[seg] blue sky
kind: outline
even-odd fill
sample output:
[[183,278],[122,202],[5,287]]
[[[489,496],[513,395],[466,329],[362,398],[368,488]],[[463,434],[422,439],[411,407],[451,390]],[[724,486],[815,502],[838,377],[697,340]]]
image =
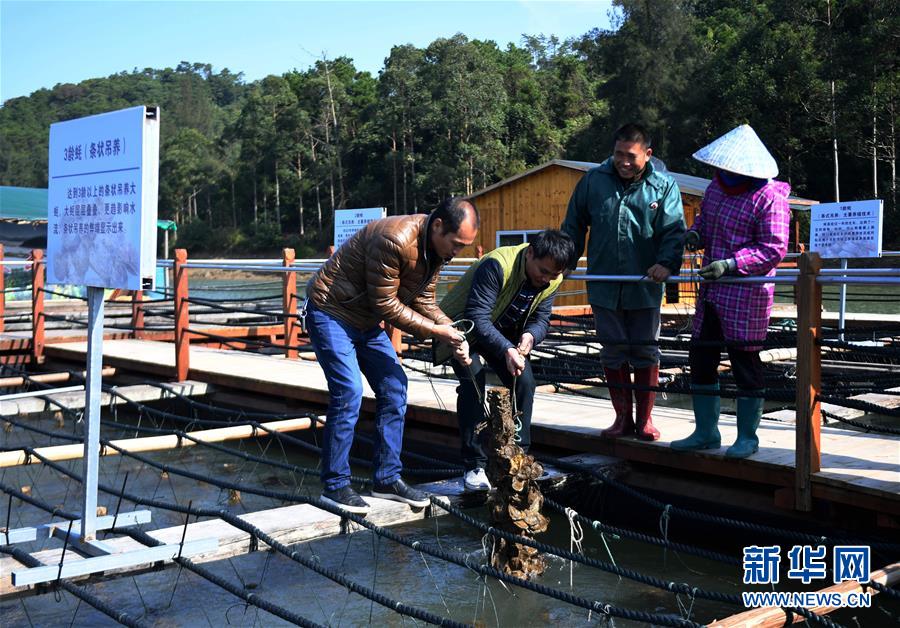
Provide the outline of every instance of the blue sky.
[[508,42],[520,43],[522,34],[553,34],[563,39],[581,35],[595,27],[607,28],[610,0],[499,2],[448,2],[434,1],[352,2],[285,1],[281,2],[214,1],[198,2],[146,2],[16,1],[0,0],[0,102],[46,87],[148,67],[174,67],[181,61],[211,63],[216,71],[227,66],[232,72],[243,71],[247,80],[307,67],[324,52],[330,57],[345,55],[354,58],[357,68],[377,74],[393,45],[409,43],[422,47],[435,39],[461,32],[474,39],[492,39],[504,48]]

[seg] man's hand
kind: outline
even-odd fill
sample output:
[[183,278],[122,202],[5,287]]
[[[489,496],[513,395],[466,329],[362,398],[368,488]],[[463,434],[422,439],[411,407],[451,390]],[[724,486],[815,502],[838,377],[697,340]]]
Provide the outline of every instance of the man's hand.
[[460,363],[465,366],[469,366],[472,364],[472,360],[469,354],[469,346],[467,341],[463,341],[463,343],[455,350],[454,355],[455,359]]
[[695,252],[703,247],[699,233],[693,229],[686,232],[684,243],[685,249],[690,252]]
[[442,324],[434,326],[432,330],[432,336],[437,339],[447,344],[455,349],[459,348],[465,340],[465,335],[450,325]]
[[717,260],[699,269],[698,273],[700,277],[706,280],[714,280],[718,279],[727,273],[732,272],[736,269],[736,263],[734,259],[729,259],[727,260]]
[[519,376],[524,372],[525,364],[525,359],[523,355],[521,355],[516,347],[511,347],[506,352],[505,357],[507,369],[512,376]]
[[534,338],[532,334],[528,332],[524,332],[520,338],[518,346],[516,347],[521,356],[528,356],[533,348],[534,344]]
[[647,277],[654,281],[659,283],[664,282],[670,277],[671,271],[666,267],[660,264],[655,264],[649,268],[646,273]]

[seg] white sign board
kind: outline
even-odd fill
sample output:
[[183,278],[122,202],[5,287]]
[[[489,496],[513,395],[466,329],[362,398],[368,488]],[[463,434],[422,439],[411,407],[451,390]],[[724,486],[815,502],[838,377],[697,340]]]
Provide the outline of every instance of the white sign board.
[[151,289],[155,280],[159,139],[159,108],[141,106],[54,124],[50,128],[49,161],[47,282],[134,290]]
[[810,250],[818,253],[824,258],[862,258],[881,257],[882,251],[883,202],[879,199],[862,201],[830,203],[811,206],[810,239]]
[[363,208],[358,209],[335,210],[334,229],[334,243],[335,249],[339,249],[341,245],[360,229],[369,223],[387,216],[385,208]]

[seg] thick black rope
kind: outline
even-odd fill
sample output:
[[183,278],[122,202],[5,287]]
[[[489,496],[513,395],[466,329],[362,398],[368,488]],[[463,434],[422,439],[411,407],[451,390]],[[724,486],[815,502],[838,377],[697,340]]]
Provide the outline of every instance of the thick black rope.
[[[252,524],[223,509],[193,508],[140,497],[121,490],[113,491],[101,486],[102,491],[124,497],[137,504],[183,513],[187,516],[218,518],[260,540],[279,553],[327,578],[396,612],[439,625],[460,626],[464,625],[391,599],[351,580],[344,575],[320,565],[318,560],[304,557],[297,551],[283,544]],[[257,603],[271,604],[257,597],[252,601],[244,596],[245,591],[223,580],[185,559],[175,559],[182,565],[250,603],[299,625],[308,625],[294,620]],[[0,482],[0,489],[27,503],[65,519],[78,520],[80,516],[64,512]],[[108,531],[128,535],[146,545],[152,546],[166,544],[143,532],[137,532],[128,526]],[[79,477],[65,473],[74,479],[80,481]],[[271,605],[274,610],[280,607]]]
[[[292,471],[307,476],[319,476],[321,471],[274,460],[239,451],[220,444],[203,440],[192,436],[182,430],[129,425],[105,421],[101,421],[101,425],[122,430],[173,436],[196,443],[199,446],[215,450],[239,458]],[[0,416],[0,420],[27,431],[70,442],[83,442],[83,437],[47,430],[18,421],[8,416]],[[444,479],[458,475],[460,471],[456,468],[418,468],[403,470],[409,475],[433,476]],[[371,484],[374,480],[357,476],[350,476],[350,481],[365,485]],[[228,423],[232,427],[250,427],[258,429],[264,427],[255,423]],[[22,446],[0,447],[0,451],[26,451]],[[372,462],[354,458],[362,464],[368,462],[369,466]],[[104,448],[108,441],[103,438]],[[131,451],[123,454],[130,457]]]
[[846,399],[839,397],[835,397],[819,395],[816,397],[820,402],[860,410],[867,413],[878,414],[893,417],[900,417],[900,407],[894,408],[887,408],[873,403],[858,399]]
[[[60,586],[74,596],[122,625],[138,628],[149,628],[152,624],[118,610],[84,588],[69,581],[60,579],[55,581],[51,586]],[[31,556],[28,552],[13,546],[0,546],[0,552],[10,556],[20,563],[30,568],[44,566],[45,564]]]
[[595,559],[496,528],[468,515],[437,497],[432,496],[431,500],[432,504],[450,513],[457,518],[484,533],[515,543],[532,547],[543,553],[553,555],[592,567],[656,588],[676,593],[685,594],[705,599],[737,605],[742,605],[742,598],[738,595],[728,594],[700,589],[684,583],[667,582],[661,579],[649,576],[602,561]]
[[536,456],[540,461],[562,469],[589,474],[597,480],[633,497],[666,513],[670,516],[674,514],[690,519],[749,531],[798,541],[808,544],[855,544],[864,543],[881,550],[892,553],[900,552],[900,544],[863,540],[856,538],[831,538],[827,536],[817,536],[779,528],[697,512],[662,502],[631,487],[613,478],[606,476],[587,466],[547,456]]
[[861,429],[867,432],[888,434],[895,435],[900,435],[900,428],[895,428],[888,426],[881,426],[852,419],[845,418],[829,412],[821,410],[822,416],[827,419],[836,421],[840,423],[850,425]]
[[[602,522],[590,519],[578,513],[574,513],[575,519],[584,524],[602,533],[606,533],[661,547],[723,563],[723,564],[742,565],[741,561],[735,557],[689,545],[675,542],[634,531],[609,525]],[[561,514],[566,514],[567,507],[545,496],[543,503]]]
[[[368,521],[362,517],[342,510],[318,499],[291,495],[289,500],[312,505],[354,522],[378,535],[413,549],[472,570],[483,576],[490,576],[571,604],[613,616],[667,626],[684,626],[695,628],[700,624],[664,615],[659,615],[620,608],[597,601],[592,601],[558,590],[511,576],[485,565],[472,565],[468,555],[450,552],[438,547],[416,541],[411,541],[404,537]],[[251,525],[224,511],[211,511],[187,508],[176,504],[172,505],[131,494],[99,483],[98,488],[104,492],[114,495],[122,494],[127,499],[139,505],[147,505],[202,516],[221,516],[213,513],[221,512],[223,520],[242,529]],[[80,482],[80,477],[50,460],[42,459],[45,464]],[[36,451],[33,455],[41,457]],[[210,483],[216,483],[209,478]]]
[[[134,458],[152,467],[177,475],[206,482],[220,488],[233,489],[282,501],[312,505],[357,523],[379,535],[432,556],[474,569],[483,575],[489,575],[578,606],[625,618],[672,626],[697,626],[692,622],[685,623],[670,617],[622,609],[594,602],[534,583],[509,576],[490,567],[482,566],[476,568],[469,564],[467,556],[448,552],[440,548],[409,540],[402,536],[369,522],[363,518],[333,506],[316,498],[257,488],[210,477],[151,461],[137,454],[129,454]],[[30,454],[40,459],[43,463],[80,482],[80,477],[48,459],[29,447]],[[102,491],[115,495],[120,494],[117,488],[97,485]],[[147,504],[154,500],[135,501],[131,494],[124,494],[126,498],[139,504]],[[615,614],[619,611],[627,614]]]
[[[179,556],[172,559],[174,562],[186,568],[212,583],[229,592],[251,605],[296,625],[311,628],[325,628],[325,626],[317,623],[246,590],[243,586],[235,585],[205,568],[198,565],[186,557]],[[165,543],[140,530],[128,528],[113,529],[116,533],[122,533],[147,546],[156,546],[165,545]]]

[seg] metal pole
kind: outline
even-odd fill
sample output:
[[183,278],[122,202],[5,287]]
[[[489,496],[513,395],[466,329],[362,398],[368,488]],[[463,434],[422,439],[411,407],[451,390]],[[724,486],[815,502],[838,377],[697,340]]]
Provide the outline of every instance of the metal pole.
[[[839,337],[842,342],[844,338],[845,316],[846,312],[847,283],[843,282],[840,286],[839,315],[839,328],[840,330]],[[841,258],[841,269],[845,271],[848,267],[848,260],[845,258]]]
[[103,341],[104,303],[104,288],[89,287],[87,287],[89,315],[85,413],[83,492],[83,502],[81,535],[82,541],[93,540],[96,534],[97,504],[97,490],[99,470],[100,400],[101,394]]
[[168,233],[168,229],[164,230],[164,258],[168,260],[169,254]]

